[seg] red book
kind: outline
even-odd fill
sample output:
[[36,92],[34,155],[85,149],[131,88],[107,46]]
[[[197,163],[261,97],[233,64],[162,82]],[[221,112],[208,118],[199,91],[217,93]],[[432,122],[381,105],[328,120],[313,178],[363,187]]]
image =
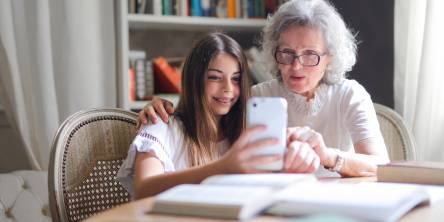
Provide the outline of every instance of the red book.
[[129,100],[131,101],[135,101],[136,99],[136,89],[135,84],[136,86],[135,79],[135,72],[134,68],[130,68],[128,71],[129,77]]
[[155,87],[156,93],[180,93],[181,91],[181,74],[176,71],[173,67],[169,65],[165,58],[161,57],[157,57],[159,58],[154,59],[153,63],[154,65],[154,73]]

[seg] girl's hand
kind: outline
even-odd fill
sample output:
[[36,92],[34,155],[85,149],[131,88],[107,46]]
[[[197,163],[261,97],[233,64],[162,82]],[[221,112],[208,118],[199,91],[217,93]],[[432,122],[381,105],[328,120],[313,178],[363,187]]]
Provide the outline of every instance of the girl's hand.
[[319,157],[321,164],[325,166],[329,166],[333,165],[330,162],[334,155],[326,146],[323,139],[322,135],[319,133],[306,126],[304,127],[292,127],[287,129],[287,136],[289,145],[293,141],[305,142],[312,148]]
[[268,171],[256,169],[257,166],[274,162],[283,158],[279,155],[255,155],[256,151],[267,146],[275,145],[280,142],[276,139],[263,139],[259,140],[249,143],[251,136],[255,133],[265,130],[265,126],[255,126],[245,130],[240,136],[233,144],[229,150],[217,161],[218,168],[224,173],[253,173],[266,172]]
[[173,104],[169,101],[157,97],[153,97],[153,99],[138,113],[137,128],[139,128],[142,124],[146,124],[148,123],[148,119],[153,123],[157,123],[157,115],[159,115],[162,120],[166,123],[168,123],[168,118],[174,111]]
[[293,173],[312,173],[316,171],[319,167],[320,163],[320,158],[315,152],[307,143],[295,140],[289,142],[287,146],[288,149],[284,159],[284,167],[283,171]]

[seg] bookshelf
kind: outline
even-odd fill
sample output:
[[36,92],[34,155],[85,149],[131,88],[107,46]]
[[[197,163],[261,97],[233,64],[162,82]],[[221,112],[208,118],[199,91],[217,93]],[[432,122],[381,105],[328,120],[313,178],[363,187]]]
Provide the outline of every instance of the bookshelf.
[[166,30],[170,29],[179,30],[186,30],[205,31],[215,29],[219,29],[227,31],[251,30],[253,31],[260,30],[265,24],[265,19],[225,19],[210,17],[195,17],[173,16],[158,16],[148,15],[132,14],[128,14],[127,18],[129,25],[129,29],[162,29]]
[[[118,106],[125,109],[132,110],[139,110],[145,105],[147,101],[130,101],[128,69],[129,69],[129,50],[141,50],[149,52],[147,58],[153,58],[159,56],[163,56],[163,50],[158,48],[164,46],[166,51],[174,51],[169,52],[170,56],[185,56],[192,44],[193,37],[193,33],[204,33],[214,31],[220,31],[225,32],[234,38],[244,47],[248,47],[255,44],[254,41],[257,40],[261,30],[265,24],[265,19],[235,19],[207,17],[175,16],[164,16],[145,14],[132,14],[128,13],[128,8],[127,1],[123,0],[115,0],[116,25],[117,59],[117,92]],[[161,95],[170,99],[177,103],[179,96]],[[169,33],[176,38],[162,38]],[[170,50],[167,47],[183,49]],[[183,36],[188,36],[188,41],[184,40]],[[155,40],[157,34],[161,37]]]

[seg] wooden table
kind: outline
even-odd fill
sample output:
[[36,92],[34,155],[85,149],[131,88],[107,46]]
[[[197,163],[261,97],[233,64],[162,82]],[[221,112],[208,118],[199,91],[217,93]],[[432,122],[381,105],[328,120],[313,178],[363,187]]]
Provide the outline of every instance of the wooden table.
[[[155,198],[146,198],[140,200],[121,205],[120,207],[113,208],[98,214],[86,220],[86,222],[110,222],[117,221],[140,222],[149,222],[154,221],[158,222],[185,221],[209,222],[220,221],[228,221],[201,217],[178,216],[154,214],[146,214],[151,209],[154,199]],[[444,200],[441,201],[430,206],[425,206],[417,207],[401,218],[401,222],[420,221],[428,221],[426,222],[435,221],[444,221]],[[352,183],[365,182],[375,182],[377,178],[371,177],[364,177],[360,178],[344,178],[340,179],[334,178],[322,178],[321,181],[330,182]],[[263,215],[250,220],[254,222],[266,222],[283,221],[288,220],[288,218],[273,216]]]

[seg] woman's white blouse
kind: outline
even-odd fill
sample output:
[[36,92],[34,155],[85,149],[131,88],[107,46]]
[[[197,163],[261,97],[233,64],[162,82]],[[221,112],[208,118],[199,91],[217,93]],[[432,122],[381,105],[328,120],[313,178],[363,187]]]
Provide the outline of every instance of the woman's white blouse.
[[267,82],[261,83],[252,87],[252,96],[283,97],[288,101],[288,127],[301,126],[307,126],[322,134],[326,147],[337,148],[345,151],[354,152],[353,145],[355,143],[368,138],[375,138],[383,140],[374,108],[372,100],[364,87],[354,80],[344,80],[340,83],[331,85],[321,84],[315,92],[314,98],[309,101],[304,97],[288,90],[280,81],[274,79]]
[[[162,121],[157,121],[159,123],[142,126],[129,148],[127,156],[117,174],[116,178],[133,198],[134,196],[133,180],[134,176],[134,166],[137,152],[152,152],[162,163],[164,167],[164,172],[171,172],[185,169],[189,167],[187,152],[185,152],[183,141],[184,135],[180,120],[174,117],[171,117],[168,125]],[[225,153],[228,149],[228,143],[226,139],[218,144],[218,147],[221,153]]]

